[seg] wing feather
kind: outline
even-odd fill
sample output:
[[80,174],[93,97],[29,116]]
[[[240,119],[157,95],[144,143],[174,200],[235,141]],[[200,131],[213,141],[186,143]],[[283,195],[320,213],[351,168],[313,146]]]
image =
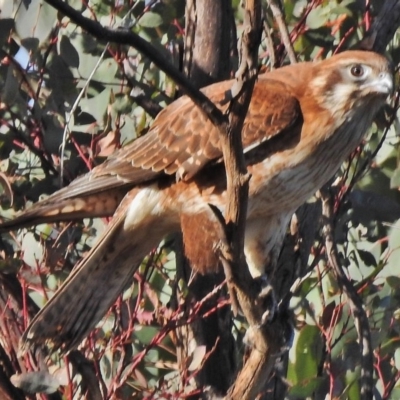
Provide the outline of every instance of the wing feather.
[[[207,118],[199,110],[188,97],[184,96],[169,105],[156,118],[149,132],[121,149],[112,155],[102,164],[96,167],[89,173],[75,180],[67,187],[55,193],[49,200],[55,201],[87,196],[112,189],[135,186],[156,179],[162,174],[172,175],[176,174],[178,179],[188,180],[194,176],[207,164],[222,157],[219,132]],[[268,79],[268,73],[259,76],[243,129],[242,138],[245,151],[253,148],[295,125],[301,117],[301,111],[297,100],[286,85],[278,80]],[[233,81],[225,81],[207,87],[203,91],[223,112],[227,110],[226,93],[232,86]],[[36,206],[40,207],[41,201]]]
[[[182,97],[163,110],[155,120],[149,132],[112,155],[102,164],[96,167],[89,173],[75,180],[67,187],[55,193],[47,199],[37,203],[11,223],[5,223],[4,227],[17,224],[24,225],[35,223],[43,218],[50,221],[82,218],[87,214],[100,216],[113,214],[121,196],[132,187],[157,179],[161,175],[176,175],[177,179],[189,180],[211,161],[223,159],[220,141],[220,133],[192,102],[188,97]],[[267,74],[259,77],[244,125],[242,135],[243,146],[249,160],[255,155],[259,158],[268,156],[260,145],[275,137],[286,132],[290,132],[292,127],[301,124],[302,116],[298,101],[284,84],[276,80],[269,79]],[[207,87],[204,92],[223,112],[229,104],[225,101],[226,93],[232,86],[232,80]],[[103,191],[105,197],[111,188],[117,199],[113,202],[102,202]],[[74,202],[73,207],[69,207],[71,198]]]
[[[115,154],[108,160],[93,171],[93,176],[97,179],[103,176],[119,176],[126,182],[130,182],[134,185],[156,177],[161,173],[170,174],[177,174],[180,179],[190,179],[209,162],[222,157],[222,153],[220,141],[220,133],[192,102],[188,97],[184,96],[171,104],[158,115],[147,135],[138,139]],[[299,104],[297,100],[286,85],[278,80],[268,79],[268,74],[261,76],[255,86],[253,96],[244,125],[242,136],[244,147],[253,148],[294,125],[301,115]],[[227,81],[206,87],[203,91],[223,112],[227,110],[226,94],[232,85],[232,81]]]

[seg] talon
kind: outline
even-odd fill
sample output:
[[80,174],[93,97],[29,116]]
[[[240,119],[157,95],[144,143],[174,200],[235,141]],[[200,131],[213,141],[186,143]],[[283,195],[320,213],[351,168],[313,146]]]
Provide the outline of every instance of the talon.
[[275,294],[275,292],[266,275],[262,275],[254,280],[255,284],[259,285],[258,290],[257,302],[261,305],[262,310],[264,310],[261,320],[261,325],[266,324],[274,320],[278,310],[278,306]]

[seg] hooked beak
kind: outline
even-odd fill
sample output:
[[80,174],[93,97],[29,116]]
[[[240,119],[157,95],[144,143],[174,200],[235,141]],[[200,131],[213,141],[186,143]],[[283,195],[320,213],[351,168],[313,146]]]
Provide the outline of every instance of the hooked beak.
[[389,95],[393,94],[394,89],[394,85],[393,76],[390,72],[381,72],[378,77],[367,84],[366,83],[365,88],[370,90],[371,91],[376,93],[380,93],[385,95]]

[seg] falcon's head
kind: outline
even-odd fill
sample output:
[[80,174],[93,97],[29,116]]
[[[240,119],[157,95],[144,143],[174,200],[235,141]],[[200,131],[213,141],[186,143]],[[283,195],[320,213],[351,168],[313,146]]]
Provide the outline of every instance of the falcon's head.
[[312,79],[309,86],[313,92],[316,99],[320,99],[320,106],[329,110],[334,114],[349,110],[360,105],[359,102],[363,102],[368,107],[372,107],[371,113],[374,113],[382,104],[388,95],[392,94],[394,85],[393,80],[393,69],[389,60],[385,57],[376,53],[361,51],[348,51],[323,62],[320,68],[314,68],[315,75]]

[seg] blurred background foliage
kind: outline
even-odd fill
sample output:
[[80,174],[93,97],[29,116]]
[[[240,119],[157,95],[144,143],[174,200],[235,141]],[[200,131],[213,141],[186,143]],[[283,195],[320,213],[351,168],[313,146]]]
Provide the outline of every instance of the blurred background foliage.
[[[98,41],[41,0],[0,0],[0,147],[1,217],[7,219],[91,169],[118,148],[145,134],[157,112],[177,96],[173,82],[135,49]],[[124,294],[83,345],[80,353],[91,367],[77,369],[76,365],[54,355],[44,364],[35,355],[17,356],[18,339],[27,323],[27,296],[40,308],[49,299],[77,261],[88,251],[107,223],[106,219],[38,226],[4,234],[0,238],[1,307],[0,332],[1,357],[5,373],[15,385],[29,391],[38,391],[38,384],[55,398],[87,398],[81,393],[89,389],[105,398],[138,398],[171,399],[195,396],[203,388],[197,388],[194,379],[208,355],[203,346],[193,350],[187,371],[178,371],[174,327],[201,317],[200,306],[189,315],[183,311],[173,295],[178,290],[185,297],[185,284],[175,279],[175,256],[167,239],[144,262],[135,285]],[[374,378],[376,399],[400,399],[400,260],[400,199],[398,189],[400,185],[398,92],[379,116],[362,144],[338,173],[333,185],[335,190],[336,236],[342,262],[364,302],[371,325],[375,364]],[[294,337],[289,353],[289,365],[285,379],[288,386],[287,399],[359,399],[359,356],[353,319],[347,303],[327,265],[320,234],[316,232],[306,274],[298,279],[291,303],[295,317]],[[351,47],[361,39],[382,6],[381,0],[331,0],[283,0],[283,7],[293,46],[300,60],[319,60]],[[182,63],[185,1],[69,0],[71,6],[107,27],[131,29],[153,45],[179,68]],[[276,23],[265,4],[265,15],[275,52],[275,59],[267,46],[265,31],[260,49],[260,65],[269,68],[288,62]],[[239,363],[244,349],[242,342],[245,324],[239,317],[232,327],[238,343],[236,356]],[[397,31],[386,51],[397,67],[400,60],[400,35]],[[239,1],[233,2],[237,30],[241,29],[242,13]],[[34,395],[15,391],[17,398],[47,398],[45,393]],[[9,286],[15,276],[21,286]],[[40,369],[47,372],[27,374]],[[90,388],[94,381],[99,389]],[[227,301],[221,294],[221,304]]]

